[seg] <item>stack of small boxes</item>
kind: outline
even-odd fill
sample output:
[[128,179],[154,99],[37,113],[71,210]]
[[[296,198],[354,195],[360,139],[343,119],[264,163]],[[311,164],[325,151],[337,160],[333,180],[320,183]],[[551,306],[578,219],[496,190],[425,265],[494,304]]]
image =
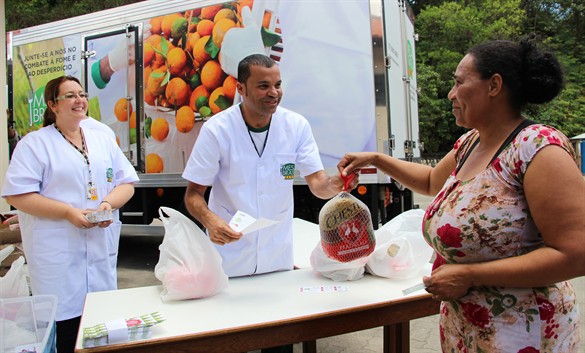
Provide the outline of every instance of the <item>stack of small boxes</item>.
[[0,250],[5,249],[11,245],[15,246],[15,250],[5,259],[0,263],[0,277],[3,277],[8,271],[13,262],[21,256],[25,257],[23,252],[21,235],[16,218],[11,214],[0,214],[0,218],[3,222],[0,222]]
[[90,327],[83,328],[83,347],[86,348],[137,340],[150,338],[152,335],[152,326],[156,325],[166,320],[158,311],[144,315],[124,320],[114,320],[107,323],[103,323]]

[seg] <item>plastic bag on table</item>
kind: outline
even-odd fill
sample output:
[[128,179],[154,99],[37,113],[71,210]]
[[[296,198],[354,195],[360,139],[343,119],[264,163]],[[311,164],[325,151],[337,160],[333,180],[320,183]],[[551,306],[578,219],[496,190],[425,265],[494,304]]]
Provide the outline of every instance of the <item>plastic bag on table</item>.
[[321,242],[318,242],[311,254],[310,259],[311,267],[312,265],[314,271],[325,277],[339,282],[342,281],[348,281],[359,280],[364,276],[365,270],[365,265],[367,261],[367,257],[362,257],[352,261],[342,262],[332,259],[325,254]]
[[[222,267],[222,258],[205,233],[191,220],[176,210],[166,207],[160,207],[159,211],[165,230],[165,235],[162,243],[159,247],[160,253],[159,261],[155,267],[155,275],[162,283],[163,289],[160,296],[164,301],[181,300],[207,297],[217,294],[228,286],[228,278]],[[168,215],[167,219],[162,212]]]
[[377,276],[396,279],[407,279],[418,275],[421,269],[428,264],[433,253],[433,249],[427,244],[423,237],[422,230],[422,222],[425,211],[418,209],[413,209],[400,214],[388,222],[376,231],[377,247],[370,256],[366,265],[366,271]]
[[[376,243],[370,212],[367,206],[361,201],[348,192],[343,191],[328,201],[321,209],[319,215],[319,225],[321,238],[321,242],[324,253],[330,258],[342,262],[349,262],[369,255],[374,251]],[[344,179],[345,190],[355,175],[350,174],[351,175]]]
[[[0,277],[0,298],[11,298],[29,296],[30,294],[26,277],[26,273],[24,267],[25,260],[23,256],[21,256],[13,262],[10,268],[4,277]],[[0,263],[10,255],[15,249],[14,245],[10,245],[0,251]]]

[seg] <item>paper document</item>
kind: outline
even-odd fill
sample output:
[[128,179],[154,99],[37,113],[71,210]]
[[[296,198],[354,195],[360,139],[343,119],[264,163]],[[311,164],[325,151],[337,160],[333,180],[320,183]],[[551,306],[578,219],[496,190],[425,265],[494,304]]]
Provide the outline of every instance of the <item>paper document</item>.
[[425,284],[424,283],[420,283],[405,289],[403,291],[402,289],[403,295],[407,295],[412,293],[426,288]]
[[349,290],[348,286],[342,285],[328,285],[324,286],[304,286],[299,288],[299,292],[303,293],[318,292],[345,292]]
[[229,226],[234,230],[242,233],[243,234],[247,234],[273,225],[279,223],[279,221],[272,220],[263,218],[256,219],[249,215],[241,211],[237,211],[230,221]]

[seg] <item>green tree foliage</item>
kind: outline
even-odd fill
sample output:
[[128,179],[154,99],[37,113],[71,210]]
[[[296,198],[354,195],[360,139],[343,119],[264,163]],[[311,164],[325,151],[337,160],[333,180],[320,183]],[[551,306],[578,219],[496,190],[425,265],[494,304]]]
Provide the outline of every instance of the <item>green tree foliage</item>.
[[[141,1],[140,0],[61,0],[8,0],[5,2],[6,22],[6,31],[10,31],[48,23],[54,21],[86,14]],[[81,22],[80,26],[84,26]]]
[[[419,111],[419,139],[424,143],[423,148],[427,155],[450,150],[454,142],[451,138],[453,126],[453,120],[451,114],[450,102],[440,97],[439,92],[444,85],[443,81],[433,67],[423,63],[417,65],[417,77],[419,93],[418,99]],[[424,81],[424,86],[419,83]]]
[[[517,40],[524,36],[534,34],[538,45],[552,50],[562,63],[565,73],[566,85],[562,93],[553,101],[545,105],[529,107],[525,114],[535,120],[554,126],[570,137],[585,132],[585,46],[583,22],[585,11],[585,3],[568,0],[501,0],[497,1],[483,0],[417,1],[411,0],[417,15],[415,26],[420,39],[417,45],[417,79],[421,94],[419,101],[420,137],[425,146],[425,153],[446,153],[463,130],[455,126],[447,95],[452,85],[452,75],[458,63],[468,49],[474,45],[487,40],[500,39]],[[437,93],[433,96],[424,94],[430,90]],[[428,70],[435,72],[432,76]],[[442,112],[439,107],[445,107]]]
[[[415,27],[420,39],[417,45],[417,80],[420,93],[419,100],[420,138],[425,147],[424,153],[446,153],[463,130],[455,125],[447,95],[452,85],[452,76],[458,63],[470,47],[483,41],[494,39],[518,39],[524,35],[536,33],[537,42],[551,48],[561,61],[566,73],[566,88],[559,97],[552,102],[540,107],[530,107],[525,114],[536,120],[555,126],[570,137],[585,132],[585,43],[583,21],[585,14],[585,5],[584,1],[564,0],[407,0],[416,15]],[[141,1],[134,0],[8,0],[4,3],[6,7],[6,31],[28,27]]]
[[[436,92],[434,97],[426,96],[420,98],[419,105],[420,137],[424,144],[426,153],[438,153],[450,150],[457,137],[464,131],[455,125],[451,110],[451,104],[447,97],[453,82],[453,74],[459,62],[470,47],[486,40],[516,38],[520,36],[524,12],[519,6],[520,0],[478,1],[456,1],[444,2],[438,6],[426,6],[418,15],[415,25],[420,38],[417,44],[417,81],[422,95],[428,85]],[[434,72],[428,75],[427,70]]]
[[535,33],[538,41],[554,51],[563,65],[566,82],[565,88],[559,97],[550,103],[541,107],[531,107],[527,113],[537,120],[556,127],[568,136],[571,137],[585,132],[585,49],[583,21],[585,16],[585,3],[567,0],[556,1],[546,0],[524,0],[522,6],[526,11],[527,15],[523,27],[526,33]]

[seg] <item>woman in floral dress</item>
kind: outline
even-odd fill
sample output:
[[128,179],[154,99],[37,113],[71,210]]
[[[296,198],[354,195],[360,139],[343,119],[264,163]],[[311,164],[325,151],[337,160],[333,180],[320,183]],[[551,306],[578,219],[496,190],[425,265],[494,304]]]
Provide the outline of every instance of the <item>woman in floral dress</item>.
[[455,73],[455,83],[448,96],[452,103],[456,125],[471,129],[457,140],[453,148],[435,168],[392,158],[378,153],[349,153],[337,165],[343,176],[367,165],[374,165],[415,192],[436,197],[426,210],[423,225],[423,235],[437,253],[431,276],[422,278],[427,290],[437,300],[441,300],[440,335],[443,352],[527,353],[546,352],[577,352],[579,345],[580,318],[574,290],[568,280],[585,274],[585,182],[575,162],[575,155],[567,137],[554,128],[526,120],[520,113],[528,103],[537,104],[548,102],[559,94],[563,85],[562,71],[559,63],[551,53],[541,51],[529,42],[491,41],[472,48],[459,64]]

